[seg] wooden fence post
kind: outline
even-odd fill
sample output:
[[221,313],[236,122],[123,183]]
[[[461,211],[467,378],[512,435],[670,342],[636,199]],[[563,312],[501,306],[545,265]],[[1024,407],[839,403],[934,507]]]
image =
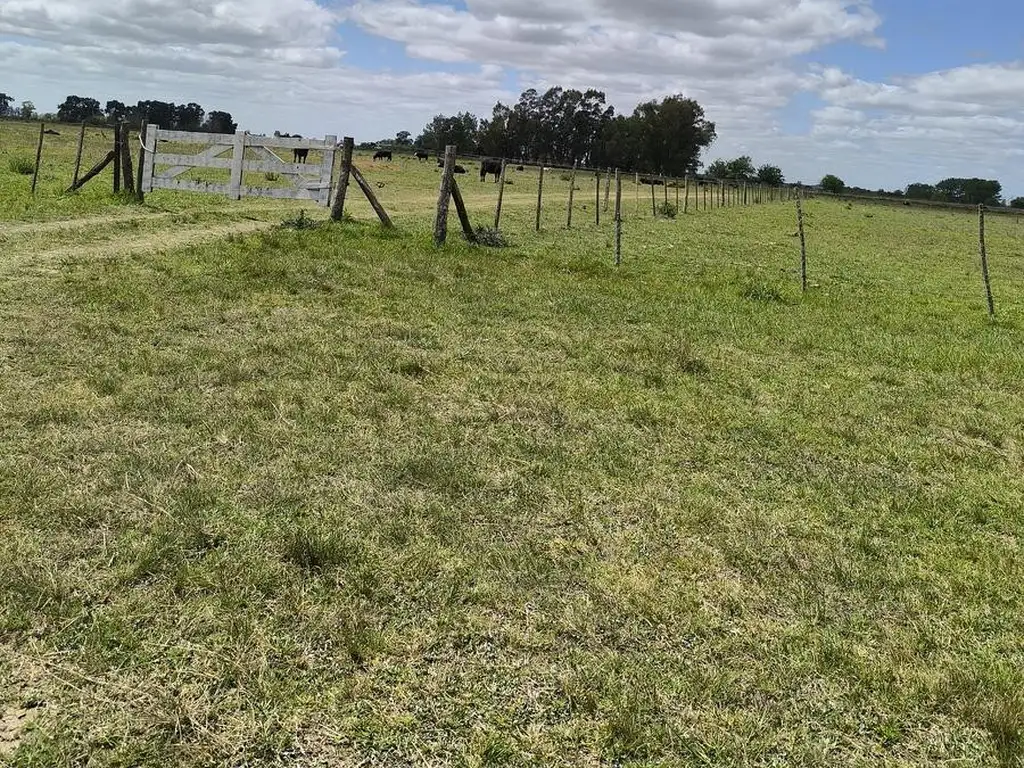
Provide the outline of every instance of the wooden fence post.
[[653,177],[649,179],[650,183],[651,194],[652,210],[652,216],[656,217],[657,215],[656,199],[655,190],[654,178]]
[[571,229],[574,199],[575,185],[576,177],[577,173],[578,161],[574,161],[574,165],[570,174],[570,185],[567,216],[567,229]]
[[617,266],[621,264],[621,236],[622,230],[621,207],[621,178],[619,170],[615,170],[615,184],[616,188],[615,203],[615,262]]
[[140,127],[139,137],[140,143],[138,166],[136,170],[136,181],[135,190],[137,202],[143,203],[145,198],[145,191],[143,186],[144,174],[146,159],[146,151],[145,138],[147,131],[147,121],[143,120]]
[[81,163],[83,151],[86,126],[86,122],[84,120],[81,125],[78,139],[74,172],[73,177],[72,188],[76,187],[78,180],[81,167]]
[[440,246],[445,243],[447,235],[447,222],[456,155],[456,146],[447,144],[445,151],[442,176],[440,184],[438,201],[434,229],[434,246]]
[[339,221],[343,219],[346,195],[352,164],[354,141],[353,137],[343,137],[342,166],[338,184],[331,210],[331,221]]
[[595,225],[600,227],[601,199],[601,173],[598,169],[595,173]]
[[31,194],[34,196],[36,189],[40,167],[44,138],[45,123],[40,123],[39,135],[36,155],[33,175],[31,185]]
[[639,214],[639,190],[640,186],[639,177],[639,173],[635,171],[635,213]]
[[668,196],[668,192],[667,179],[663,173],[661,179],[663,187],[664,205],[667,207],[669,201]]
[[498,198],[497,200],[494,224],[494,228],[499,230],[502,210],[507,161],[503,157],[502,161],[499,184]]
[[229,185],[229,194],[236,200],[241,199],[242,195],[243,174],[246,142],[246,131],[236,130],[234,138],[231,171],[231,175]]
[[544,168],[543,162],[540,167],[538,186],[537,199],[536,216],[535,231],[539,233],[541,228],[542,206],[543,187],[545,167]]
[[129,127],[126,123],[122,130],[121,143],[122,163],[123,187],[125,191],[133,196],[135,195],[134,182],[134,172],[132,166],[132,162],[130,142],[131,131]]
[[685,173],[684,179],[683,212],[688,214],[689,198],[689,175]]
[[612,173],[609,167],[605,172],[605,182],[604,205],[604,211],[607,212],[609,207],[610,189],[611,185]]
[[707,183],[700,183],[699,187],[703,193],[703,210],[706,212],[708,208],[708,204]]
[[797,196],[798,225],[801,253],[801,273],[802,291],[806,293],[807,287],[807,257],[802,204],[801,197]]
[[680,204],[680,192],[679,181],[677,178],[674,183],[675,183],[675,203],[677,214],[680,210],[679,206]]
[[991,288],[985,240],[985,205],[980,203],[978,207],[979,219],[979,251],[981,262],[983,278],[985,286],[989,317],[995,317],[994,301]]
[[113,190],[114,194],[120,193],[121,177],[121,157],[122,159],[121,144],[122,122],[118,121],[114,126],[113,131],[113,149],[114,153],[113,164]]

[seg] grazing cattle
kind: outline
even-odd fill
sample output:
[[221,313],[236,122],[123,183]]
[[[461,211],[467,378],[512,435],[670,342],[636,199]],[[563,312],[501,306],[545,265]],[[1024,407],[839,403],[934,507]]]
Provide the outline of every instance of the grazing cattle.
[[516,171],[523,171],[525,170],[523,165],[519,165],[516,167]]
[[480,181],[485,181],[487,174],[493,174],[495,183],[497,183],[501,173],[502,163],[500,160],[488,159],[482,159],[480,167]]
[[374,161],[381,160],[385,160],[390,161],[393,159],[391,150],[379,150],[374,154],[373,159]]
[[43,132],[47,135],[58,136],[60,136],[60,133],[54,130],[50,129],[47,129]]
[[639,180],[641,185],[647,185],[660,186],[665,184],[665,181],[663,179],[659,179],[641,176]]
[[420,161],[427,160],[429,159],[429,153],[421,150],[417,150],[415,154],[416,159]]
[[467,173],[466,169],[463,166],[459,165],[455,165],[454,169],[454,173],[457,174],[463,174]]
[[293,148],[293,163],[306,163],[307,161],[309,150],[308,148]]

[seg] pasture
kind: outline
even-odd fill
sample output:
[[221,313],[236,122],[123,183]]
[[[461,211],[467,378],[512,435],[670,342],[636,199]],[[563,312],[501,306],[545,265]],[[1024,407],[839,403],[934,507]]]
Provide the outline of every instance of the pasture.
[[[363,199],[350,192],[347,221],[331,225],[311,204],[156,192],[142,205],[112,199],[102,178],[75,198],[60,198],[73,130],[63,125],[34,201],[26,177],[9,169],[7,156],[33,153],[34,129],[0,122],[0,761],[15,766],[339,766],[1020,765],[1024,759],[1024,529],[1023,236],[1015,219],[992,217],[987,233],[998,318],[986,318],[973,215],[810,200],[806,204],[811,290],[801,295],[794,206],[772,204],[657,219],[624,188],[624,264],[613,266],[611,219],[593,224],[593,178],[581,178],[573,230],[565,231],[566,183],[552,173],[544,229],[533,232],[536,176],[510,173],[502,225],[508,248],[469,247],[454,233],[441,251],[429,244],[438,175],[433,163],[357,161],[398,226],[383,233]],[[458,178],[475,223],[490,224],[497,188],[472,174]],[[292,227],[301,208],[320,225]]]

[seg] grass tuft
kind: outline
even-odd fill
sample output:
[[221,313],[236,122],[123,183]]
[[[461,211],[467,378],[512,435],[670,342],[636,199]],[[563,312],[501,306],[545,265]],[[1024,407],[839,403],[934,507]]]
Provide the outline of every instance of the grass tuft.
[[480,225],[476,227],[475,234],[475,240],[476,244],[488,247],[507,247],[509,244],[504,234],[498,229],[492,227]]
[[25,157],[13,157],[8,160],[8,168],[13,173],[21,175],[32,175],[35,169],[35,165],[32,159]]

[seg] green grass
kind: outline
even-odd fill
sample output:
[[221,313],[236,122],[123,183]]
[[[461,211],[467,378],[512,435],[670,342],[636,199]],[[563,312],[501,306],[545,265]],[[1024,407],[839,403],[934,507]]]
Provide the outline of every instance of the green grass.
[[[644,204],[625,224],[623,267],[612,266],[610,221],[597,228],[581,209],[566,233],[563,189],[555,185],[542,233],[532,232],[532,187],[523,174],[506,194],[505,248],[472,248],[456,237],[440,252],[428,242],[434,169],[396,162],[394,168],[366,168],[400,227],[382,233],[357,200],[343,225],[293,226],[180,248],[54,256],[51,270],[30,262],[0,282],[0,709],[40,711],[9,759],[14,766],[297,765],[1020,765],[1024,754],[1024,673],[1021,535],[1024,360],[1020,352],[1024,245],[1014,220],[992,220],[989,241],[998,320],[987,320],[970,215],[807,202],[812,290],[800,294],[794,210],[781,204],[653,219]],[[497,190],[472,178],[462,182],[477,223],[485,224]]]

